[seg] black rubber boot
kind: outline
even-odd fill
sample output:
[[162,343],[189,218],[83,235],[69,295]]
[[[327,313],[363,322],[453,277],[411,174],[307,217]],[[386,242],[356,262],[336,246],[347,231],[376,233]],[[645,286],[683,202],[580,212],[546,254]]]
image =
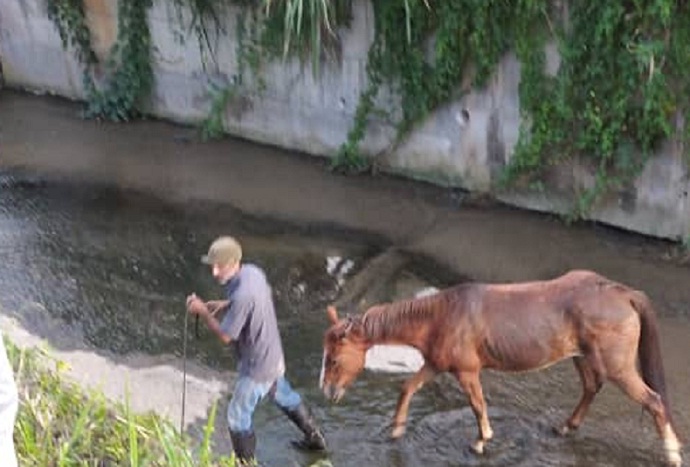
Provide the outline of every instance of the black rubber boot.
[[248,431],[236,432],[229,430],[230,435],[238,466],[247,466],[252,464],[255,460],[256,437],[254,431]]
[[304,403],[300,403],[296,408],[289,410],[283,408],[282,410],[295,425],[304,433],[305,437],[301,440],[292,442],[293,446],[303,450],[316,451],[324,451],[326,448],[326,443],[324,438],[307,408]]

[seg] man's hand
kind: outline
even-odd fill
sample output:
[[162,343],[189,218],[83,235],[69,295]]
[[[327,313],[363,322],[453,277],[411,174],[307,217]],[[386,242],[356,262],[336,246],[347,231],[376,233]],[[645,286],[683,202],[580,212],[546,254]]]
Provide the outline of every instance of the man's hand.
[[206,306],[212,316],[214,316],[226,309],[229,305],[229,300],[212,300],[206,302]]
[[209,309],[205,303],[194,293],[187,297],[186,302],[186,306],[189,313],[194,315],[198,315],[204,317],[209,314]]

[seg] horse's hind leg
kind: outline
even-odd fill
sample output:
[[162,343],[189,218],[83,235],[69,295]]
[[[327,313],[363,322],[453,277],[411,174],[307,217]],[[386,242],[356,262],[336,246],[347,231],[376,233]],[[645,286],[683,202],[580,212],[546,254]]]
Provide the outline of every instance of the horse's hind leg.
[[462,372],[457,375],[459,383],[468,396],[479,427],[478,439],[471,447],[475,453],[480,454],[484,453],[484,447],[487,441],[493,437],[493,431],[490,425],[487,413],[487,409],[482,389],[479,378],[479,372]]
[[658,433],[662,438],[664,442],[664,446],[669,464],[673,466],[680,466],[682,462],[680,451],[680,444],[675,432],[671,426],[670,421],[663,404],[660,395],[654,391],[644,382],[635,369],[632,369],[612,379],[627,395],[640,404],[651,414],[654,419]]
[[578,429],[582,422],[593,400],[602,387],[603,383],[601,374],[595,370],[594,366],[583,357],[578,356],[573,358],[574,365],[578,371],[583,387],[583,392],[580,400],[573,412],[563,426],[554,428],[556,432],[561,435],[565,435]]
[[391,438],[399,438],[404,434],[410,401],[414,393],[420,389],[423,385],[434,377],[436,373],[431,367],[425,364],[419,371],[404,383],[397,405]]

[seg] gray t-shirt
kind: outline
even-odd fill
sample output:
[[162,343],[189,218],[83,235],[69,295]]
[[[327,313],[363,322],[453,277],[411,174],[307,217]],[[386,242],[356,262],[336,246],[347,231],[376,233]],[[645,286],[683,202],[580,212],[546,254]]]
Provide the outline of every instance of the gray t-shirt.
[[247,376],[258,382],[272,382],[285,373],[284,356],[272,296],[272,292],[264,273],[260,268],[252,264],[243,264],[237,274],[225,285],[227,298],[230,303],[226,314],[220,324],[222,332],[230,337],[235,347],[239,361],[238,372],[240,376]]

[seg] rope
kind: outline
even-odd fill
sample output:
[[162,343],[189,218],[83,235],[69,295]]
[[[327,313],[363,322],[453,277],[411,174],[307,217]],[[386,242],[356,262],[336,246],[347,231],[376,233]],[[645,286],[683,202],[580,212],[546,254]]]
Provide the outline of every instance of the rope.
[[184,333],[183,331],[183,377],[182,400],[181,418],[180,425],[180,434],[182,434],[184,429],[185,412],[186,400],[186,382],[187,376],[186,365],[187,357],[188,323],[188,313],[185,307]]

